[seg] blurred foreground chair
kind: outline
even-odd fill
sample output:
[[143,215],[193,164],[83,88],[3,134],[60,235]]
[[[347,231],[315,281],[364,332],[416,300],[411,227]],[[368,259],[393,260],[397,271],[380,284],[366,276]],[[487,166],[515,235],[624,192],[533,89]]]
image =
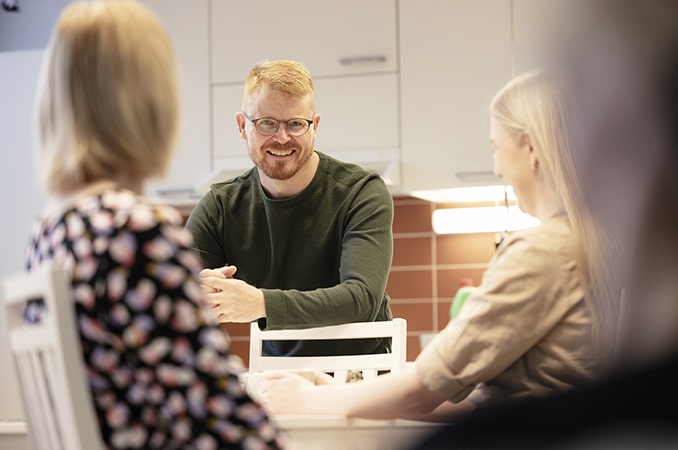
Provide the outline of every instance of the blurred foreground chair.
[[[69,277],[65,271],[47,266],[35,272],[19,274],[2,279],[2,297],[12,361],[20,384],[29,437],[34,448],[40,450],[95,450],[103,448],[90,390],[85,374],[80,341],[78,335]],[[27,324],[24,319],[24,309],[27,301],[41,298],[46,304],[46,313],[41,324]]]
[[[268,370],[316,370],[333,373],[336,380],[346,380],[347,371],[361,371],[363,379],[375,377],[381,371],[398,371],[404,369],[406,361],[407,321],[402,318],[396,318],[391,321],[362,322],[294,330],[261,330],[256,321],[251,323],[250,340],[249,369],[250,373]],[[391,338],[391,353],[360,355],[330,356],[270,356],[262,355],[263,340],[329,340],[376,338]]]

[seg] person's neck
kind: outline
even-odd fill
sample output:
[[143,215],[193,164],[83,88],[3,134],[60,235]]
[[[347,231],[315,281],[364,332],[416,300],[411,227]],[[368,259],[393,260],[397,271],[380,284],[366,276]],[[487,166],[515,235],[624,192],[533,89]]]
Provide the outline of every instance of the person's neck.
[[551,189],[547,186],[541,185],[536,189],[530,206],[523,211],[537,218],[542,222],[559,215],[563,215],[565,212],[561,203],[560,197]]
[[84,197],[98,194],[104,191],[120,186],[120,184],[112,180],[105,179],[91,182],[82,185],[72,190],[60,193],[54,196],[56,198],[67,199]]
[[70,207],[77,203],[79,199],[85,198],[91,196],[97,195],[107,190],[117,187],[119,184],[111,180],[98,180],[93,182],[82,185],[75,189],[51,194],[48,198],[45,206],[44,211],[48,216],[58,216]]
[[534,215],[536,217],[542,222],[555,217],[564,215],[565,213],[564,209],[557,204],[559,203],[554,203],[550,204],[545,204],[539,207]]
[[295,175],[288,179],[282,180],[269,178],[263,172],[259,170],[259,175],[262,186],[269,197],[275,199],[282,199],[291,198],[299,194],[310,184],[314,177],[318,167],[320,158],[315,151],[306,163]]

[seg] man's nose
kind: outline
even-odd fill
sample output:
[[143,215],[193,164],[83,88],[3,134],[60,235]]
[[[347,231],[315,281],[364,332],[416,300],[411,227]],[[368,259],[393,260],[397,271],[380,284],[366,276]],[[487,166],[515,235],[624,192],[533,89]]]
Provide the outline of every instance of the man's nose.
[[278,129],[274,134],[273,137],[278,141],[282,142],[286,142],[290,140],[291,136],[288,131],[287,126],[285,123],[280,123]]

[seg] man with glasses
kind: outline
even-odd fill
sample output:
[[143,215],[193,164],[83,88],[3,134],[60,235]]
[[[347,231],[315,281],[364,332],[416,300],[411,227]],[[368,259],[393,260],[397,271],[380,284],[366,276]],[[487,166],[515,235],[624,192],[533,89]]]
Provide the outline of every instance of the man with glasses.
[[[304,328],[353,322],[391,320],[391,310],[385,288],[391,262],[393,205],[391,195],[380,177],[357,166],[339,161],[314,149],[320,117],[316,112],[312,78],[306,68],[298,62],[279,60],[259,63],[252,69],[245,82],[242,110],[234,116],[255,167],[234,179],[213,185],[192,212],[187,223],[207,269],[200,274],[207,302],[221,322],[249,322],[258,319],[260,327],[270,329]],[[387,352],[391,344],[385,338],[342,341],[266,342],[263,350],[269,355],[331,355]]]

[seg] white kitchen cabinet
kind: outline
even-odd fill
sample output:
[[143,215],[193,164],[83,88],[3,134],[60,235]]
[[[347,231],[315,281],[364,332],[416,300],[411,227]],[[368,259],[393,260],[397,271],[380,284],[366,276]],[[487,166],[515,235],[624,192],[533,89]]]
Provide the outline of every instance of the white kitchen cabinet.
[[299,61],[305,64],[315,79],[355,74],[393,72],[397,71],[396,18],[396,0],[298,0],[294,2],[275,2],[268,0],[235,1],[231,0],[211,0],[212,52],[212,83],[241,83],[256,62],[263,59],[290,59]]
[[399,160],[400,154],[396,0],[300,0],[292,4],[262,0],[239,2],[228,0],[211,0],[212,115],[213,169],[226,171],[222,177],[231,176],[251,166],[245,145],[237,131],[233,114],[240,110],[244,80],[255,63],[265,59],[290,59],[302,62],[313,76],[317,108],[321,118],[316,146],[319,150],[343,160],[359,163],[368,168],[378,170]]
[[489,140],[489,121],[488,106],[494,94],[510,79],[512,71],[511,24],[511,4],[509,0],[399,0],[400,59],[401,141],[402,172],[400,188],[403,192],[487,184],[501,184],[492,174],[492,150]]
[[189,3],[163,0],[142,0],[143,3],[153,10],[165,26],[173,42],[176,52],[179,79],[181,108],[181,126],[177,148],[166,179],[155,181],[148,186],[149,193],[154,194],[158,191],[190,190],[211,172],[210,123],[209,31],[209,0],[194,0]]

